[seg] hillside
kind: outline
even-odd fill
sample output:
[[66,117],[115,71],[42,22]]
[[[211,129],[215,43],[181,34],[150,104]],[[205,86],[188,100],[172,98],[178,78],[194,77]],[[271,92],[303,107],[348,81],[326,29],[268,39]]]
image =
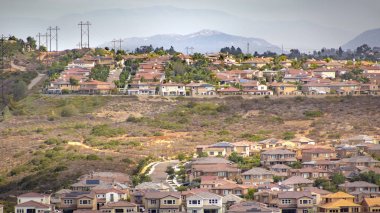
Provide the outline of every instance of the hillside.
[[[231,46],[240,47],[245,53],[248,42],[252,51],[264,52],[269,51],[280,53],[281,49],[277,46],[273,45],[262,39],[256,38],[250,38],[239,36],[232,35],[224,33],[218,31],[208,30],[203,30],[198,32],[186,35],[168,34],[157,35],[149,37],[139,37],[125,38],[121,48],[126,49],[133,50],[138,47],[151,45],[154,47],[159,47],[163,46],[164,48],[169,49],[171,45],[178,51],[185,52],[186,47],[193,47],[195,52],[205,53],[208,52],[219,52],[222,47]],[[101,46],[113,47],[111,43],[108,43]]]
[[365,44],[369,45],[371,47],[380,47],[380,28],[377,29],[369,30],[362,33],[357,36],[342,46],[343,49],[349,49],[353,50],[362,45]]
[[319,142],[323,142],[360,134],[376,135],[380,129],[377,125],[380,121],[380,97],[323,97],[311,98],[297,97],[244,99],[240,97],[233,97],[206,99],[127,97],[75,96],[54,96],[32,95],[17,104],[17,115],[9,115],[6,120],[0,123],[0,154],[3,159],[0,163],[0,195],[12,194],[26,190],[42,191],[66,186],[82,173],[102,170],[132,173],[140,159],[150,155],[156,157],[175,157],[179,152],[191,153],[196,145],[214,143],[218,141],[238,141],[242,140],[259,141],[270,137],[289,138],[300,135],[312,138]]

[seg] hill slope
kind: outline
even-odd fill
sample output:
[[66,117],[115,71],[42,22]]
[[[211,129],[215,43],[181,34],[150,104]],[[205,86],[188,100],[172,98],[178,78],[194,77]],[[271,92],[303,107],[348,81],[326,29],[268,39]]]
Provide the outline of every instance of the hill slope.
[[356,49],[357,47],[362,45],[365,44],[369,45],[371,47],[380,47],[380,28],[377,29],[369,30],[362,33],[342,46],[343,49]]

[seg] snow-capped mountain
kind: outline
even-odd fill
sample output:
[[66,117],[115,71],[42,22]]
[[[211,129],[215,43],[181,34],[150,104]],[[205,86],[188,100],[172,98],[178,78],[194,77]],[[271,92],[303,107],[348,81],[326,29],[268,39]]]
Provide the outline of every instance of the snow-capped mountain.
[[[156,35],[148,37],[138,37],[126,38],[123,43],[122,48],[131,51],[135,50],[135,48],[146,45],[151,45],[154,47],[160,47],[162,46],[167,49],[173,46],[175,50],[181,52],[185,52],[187,47],[192,47],[194,48],[193,52],[207,53],[208,52],[218,52],[221,48],[229,46],[240,47],[245,53],[247,50],[247,45],[249,42],[249,49],[250,53],[254,53],[256,51],[261,53],[267,51],[281,52],[280,48],[264,40],[259,38],[236,36],[213,30],[201,30],[201,31],[185,35],[173,34],[164,34]],[[112,43],[107,43],[100,46],[107,46],[112,48]]]

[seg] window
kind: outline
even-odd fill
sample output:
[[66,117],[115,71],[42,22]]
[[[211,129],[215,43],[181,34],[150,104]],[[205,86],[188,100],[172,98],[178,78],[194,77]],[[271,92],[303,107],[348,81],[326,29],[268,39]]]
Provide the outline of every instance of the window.
[[197,210],[192,210],[192,213],[197,213]]
[[308,209],[303,209],[303,213],[308,213],[309,212]]
[[200,200],[189,200],[189,204],[195,205],[199,204],[198,205],[200,204]]
[[214,152],[210,152],[210,155],[214,155]]
[[151,200],[151,204],[156,204],[156,200]]
[[73,200],[71,200],[65,199],[64,202],[64,204],[69,205],[73,204]]
[[216,199],[210,199],[209,202],[209,204],[217,204],[218,202],[218,200]]
[[80,200],[80,204],[84,205],[91,204],[91,200]]
[[166,204],[170,205],[175,204],[175,200],[164,200],[164,204]]
[[291,200],[289,199],[282,199],[281,202],[283,204],[291,204]]
[[244,178],[245,180],[249,180],[250,178],[250,176],[249,175],[245,175]]

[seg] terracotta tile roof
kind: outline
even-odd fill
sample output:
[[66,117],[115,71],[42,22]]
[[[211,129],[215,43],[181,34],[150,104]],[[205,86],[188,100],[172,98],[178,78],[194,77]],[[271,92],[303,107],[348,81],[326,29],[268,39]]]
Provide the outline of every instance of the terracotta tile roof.
[[351,195],[344,192],[338,191],[340,192],[338,192],[324,196],[322,197],[325,198],[331,198],[336,199],[351,198],[355,198],[355,197]]
[[280,199],[284,199],[288,198],[293,199],[291,198],[297,199],[302,197],[306,197],[313,198],[311,192],[309,191],[287,191],[285,192],[281,192],[278,194],[278,198]]
[[34,201],[29,201],[16,205],[16,207],[33,207],[43,209],[49,209],[50,207],[50,206],[45,204]]
[[364,200],[367,204],[367,205],[371,207],[376,207],[374,206],[379,207],[380,207],[380,197],[375,197],[377,198],[364,198]]
[[356,181],[354,182],[347,182],[339,185],[339,187],[376,187],[378,188],[379,186],[375,184],[363,181]]
[[33,198],[38,197],[36,198],[43,197],[48,197],[49,195],[32,192],[28,192],[30,193],[25,193],[18,196],[18,197],[23,198]]
[[311,184],[315,182],[310,180],[309,180],[300,176],[293,176],[283,181],[282,184],[287,185],[304,184]]
[[341,199],[338,200],[330,203],[327,203],[320,206],[320,208],[330,209],[334,209],[342,207],[360,207],[360,205],[347,200]]

